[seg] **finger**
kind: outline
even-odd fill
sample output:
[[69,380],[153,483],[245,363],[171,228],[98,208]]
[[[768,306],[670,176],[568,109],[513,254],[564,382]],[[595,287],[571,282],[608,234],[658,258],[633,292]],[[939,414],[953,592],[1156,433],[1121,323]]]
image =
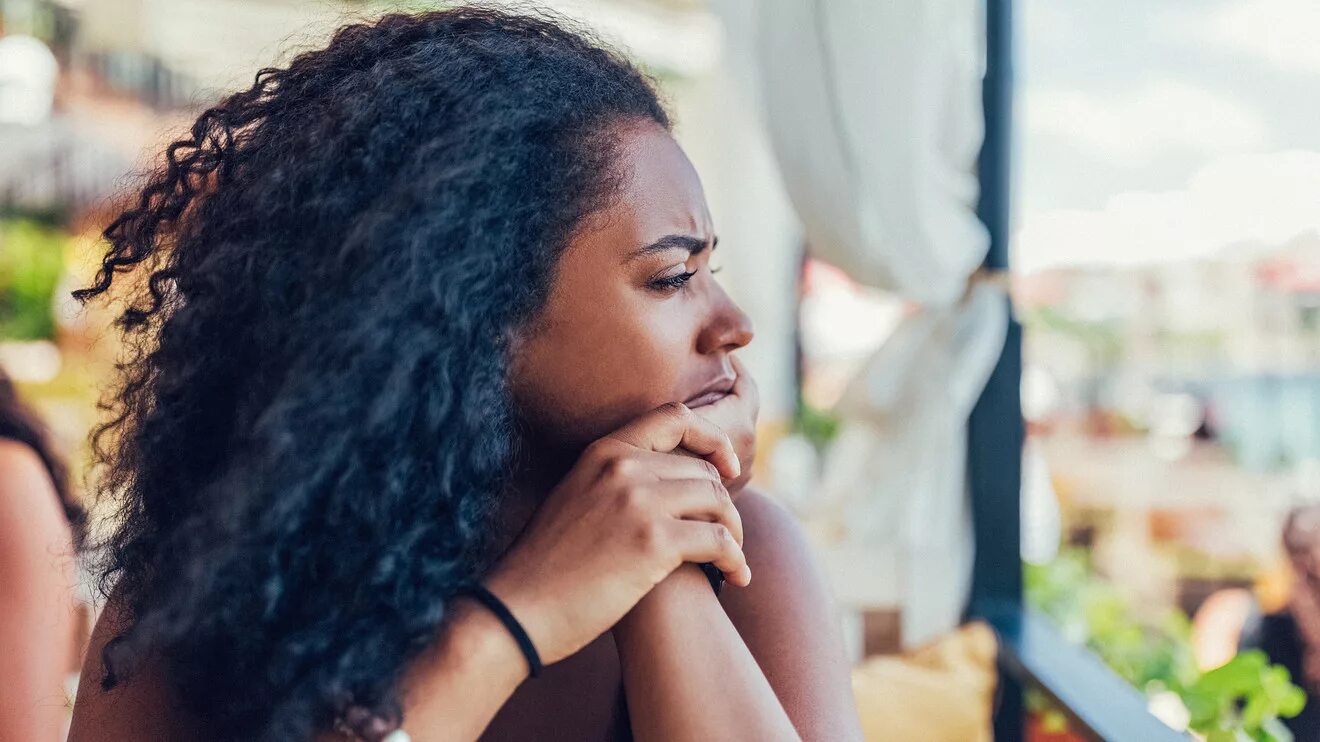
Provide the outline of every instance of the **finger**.
[[667,403],[620,428],[609,436],[645,450],[669,453],[680,446],[711,461],[723,477],[736,478],[741,472],[741,466],[728,436],[715,424],[697,415],[682,403]]
[[731,532],[723,524],[684,520],[673,520],[670,526],[673,530],[673,541],[677,545],[681,559],[685,562],[703,563],[710,562],[723,572],[728,580],[738,586],[745,586],[750,582],[751,573],[742,549],[735,541]]
[[729,493],[720,481],[704,478],[687,480],[668,480],[648,485],[645,490],[658,501],[660,507],[673,518],[719,523],[728,528],[736,543],[741,546],[744,538],[742,521]]
[[720,480],[720,471],[703,457],[699,457],[680,448],[668,453],[648,451],[636,451],[631,455],[640,462],[643,469],[654,475],[654,480],[690,480],[699,479]]

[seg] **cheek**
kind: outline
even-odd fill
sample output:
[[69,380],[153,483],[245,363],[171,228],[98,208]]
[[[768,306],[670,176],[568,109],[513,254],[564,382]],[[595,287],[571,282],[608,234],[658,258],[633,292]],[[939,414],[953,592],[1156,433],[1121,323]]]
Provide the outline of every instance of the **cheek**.
[[692,355],[693,339],[687,323],[674,321],[663,312],[655,311],[634,317],[629,322],[621,322],[615,335],[616,341],[604,354],[610,356],[615,371],[610,380],[619,391],[637,402],[639,413],[674,399],[673,395],[678,393],[683,370]]
[[674,399],[680,391],[681,372],[693,352],[693,336],[689,323],[680,321],[660,303],[639,306],[615,301],[611,307],[555,318],[539,335],[529,341],[516,366],[515,400],[531,422],[547,436],[575,445],[585,445],[648,410]]

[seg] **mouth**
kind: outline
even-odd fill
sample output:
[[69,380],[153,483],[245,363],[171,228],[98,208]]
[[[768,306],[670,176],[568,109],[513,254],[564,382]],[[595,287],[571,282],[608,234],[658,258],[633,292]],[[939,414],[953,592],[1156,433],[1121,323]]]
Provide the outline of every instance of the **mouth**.
[[723,377],[708,384],[695,395],[684,401],[684,404],[690,408],[700,407],[716,403],[731,394],[735,381],[734,377]]
[[686,406],[693,408],[705,406],[713,404],[730,395],[728,392],[708,392],[693,398],[685,402]]

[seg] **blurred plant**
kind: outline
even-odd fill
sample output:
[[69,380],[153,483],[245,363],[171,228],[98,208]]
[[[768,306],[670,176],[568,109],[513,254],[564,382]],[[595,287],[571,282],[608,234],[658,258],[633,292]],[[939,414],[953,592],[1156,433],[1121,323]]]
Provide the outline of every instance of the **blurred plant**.
[[1292,735],[1280,720],[1299,714],[1306,702],[1306,693],[1292,683],[1288,670],[1282,666],[1270,664],[1266,655],[1258,650],[1251,650],[1237,655],[1225,665],[1205,673],[1184,689],[1179,694],[1190,715],[1189,727],[1205,735],[1207,742],[1237,742],[1241,740],[1277,740],[1291,742]]
[[833,412],[815,407],[804,401],[800,401],[793,422],[792,428],[794,432],[804,437],[815,447],[818,452],[822,452],[835,437],[838,433],[841,424],[840,420]]
[[54,339],[56,330],[52,301],[62,271],[67,237],[57,230],[42,226],[31,220],[0,221],[0,340],[33,340]]
[[1071,317],[1052,307],[1042,306],[1023,312],[1022,321],[1034,335],[1052,332],[1075,339],[1085,348],[1094,367],[1098,369],[1111,367],[1123,356],[1123,327],[1121,322],[1115,320],[1097,321],[1085,321]]
[[[1279,720],[1299,714],[1306,701],[1306,694],[1292,683],[1287,668],[1270,664],[1264,654],[1256,650],[1240,653],[1225,665],[1202,674],[1196,666],[1190,642],[1190,623],[1184,614],[1173,609],[1161,622],[1143,622],[1135,618],[1127,600],[1111,585],[1094,574],[1086,551],[1072,550],[1062,552],[1056,560],[1046,565],[1025,565],[1027,602],[1057,623],[1064,635],[1094,651],[1111,669],[1150,697],[1165,690],[1178,696],[1188,713],[1188,728],[1204,736],[1208,742],[1291,742],[1292,736]],[[1057,727],[1063,717],[1038,693],[1029,698],[1029,708],[1041,714],[1043,721]]]

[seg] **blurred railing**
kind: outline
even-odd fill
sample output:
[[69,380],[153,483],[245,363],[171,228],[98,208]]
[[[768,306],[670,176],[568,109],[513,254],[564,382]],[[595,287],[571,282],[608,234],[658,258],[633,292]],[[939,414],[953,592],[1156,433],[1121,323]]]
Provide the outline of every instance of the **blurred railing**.
[[[1144,696],[1083,647],[1065,639],[1048,619],[1032,610],[1012,603],[998,604],[987,602],[978,606],[977,614],[994,628],[1000,640],[1000,672],[1020,684],[1024,682],[1043,691],[1068,717],[1071,730],[1090,739],[1153,742],[1186,742],[1189,737],[1170,728],[1149,713]],[[996,737],[1001,740],[997,726]]]
[[0,163],[0,215],[41,213],[68,216],[95,206],[113,192],[118,181],[124,176],[128,163],[121,157],[65,131],[50,131],[19,157]]
[[161,108],[186,107],[194,104],[199,90],[198,84],[189,76],[171,68],[156,57],[138,52],[98,52],[82,56],[80,62],[92,72],[100,84],[112,92],[130,95],[154,107]]
[[[0,127],[0,214],[42,214],[63,218],[95,206],[113,192],[132,164],[130,156],[96,139],[81,135],[58,115],[40,127]],[[0,0],[0,17],[15,22],[6,32],[34,34],[48,44],[64,69],[74,68],[90,80],[97,95],[127,98],[158,109],[183,108],[195,106],[201,92],[197,81],[151,54],[138,51],[79,51],[74,43],[81,14],[53,0],[27,0],[19,4],[11,0]]]

